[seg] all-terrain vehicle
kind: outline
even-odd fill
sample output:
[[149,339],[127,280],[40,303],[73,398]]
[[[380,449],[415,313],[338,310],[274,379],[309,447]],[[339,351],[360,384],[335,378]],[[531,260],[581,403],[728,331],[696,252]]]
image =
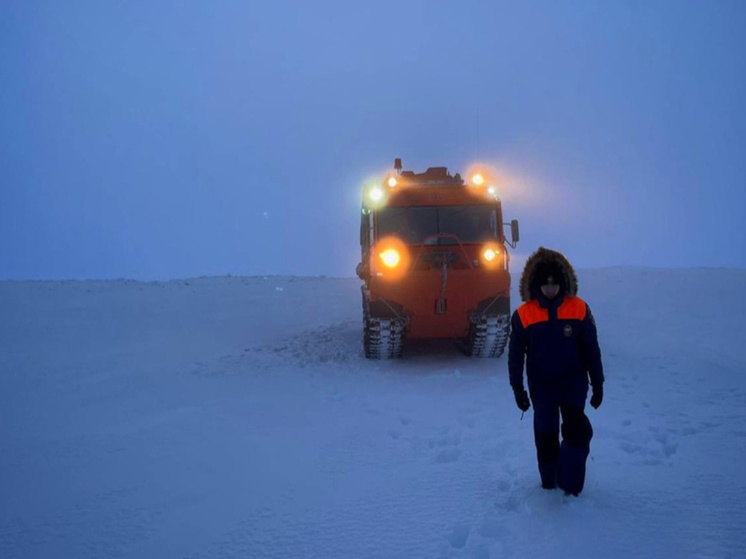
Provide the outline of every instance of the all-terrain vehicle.
[[510,285],[508,244],[514,248],[519,239],[518,221],[510,221],[511,239],[507,240],[504,233],[502,205],[495,188],[483,173],[475,173],[465,182],[458,173],[452,176],[445,167],[430,167],[423,173],[402,170],[401,159],[395,159],[394,171],[383,182],[364,185],[360,232],[361,260],[356,273],[363,280],[362,293],[365,357],[373,359],[400,358],[406,339],[448,338],[457,340],[467,355],[478,357],[497,357],[503,353],[508,339],[510,323]]

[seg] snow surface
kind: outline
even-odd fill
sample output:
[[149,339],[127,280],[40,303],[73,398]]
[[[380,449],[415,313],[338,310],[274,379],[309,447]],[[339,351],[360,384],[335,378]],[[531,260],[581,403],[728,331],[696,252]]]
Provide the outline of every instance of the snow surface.
[[416,343],[401,361],[371,362],[361,356],[360,284],[356,279],[253,277],[202,278],[167,282],[0,282],[0,558],[442,557],[701,557],[746,557],[746,337],[745,271],[717,269],[673,270],[616,268],[579,271],[580,295],[590,303],[598,323],[607,376],[604,406],[588,412],[595,427],[585,492],[578,499],[538,487],[530,412],[521,420],[508,385],[506,359],[479,360],[463,357],[451,343]]

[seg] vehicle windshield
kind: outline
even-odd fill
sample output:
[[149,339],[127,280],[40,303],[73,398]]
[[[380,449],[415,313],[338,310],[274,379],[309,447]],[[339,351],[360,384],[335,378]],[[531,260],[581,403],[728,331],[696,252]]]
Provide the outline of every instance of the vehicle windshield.
[[[458,206],[385,207],[377,211],[377,225],[378,237],[393,235],[398,237],[408,244],[422,244],[427,236],[439,234],[453,234],[463,243],[480,242],[497,237],[496,216],[496,208],[491,205],[465,205]],[[438,244],[454,244],[455,240],[443,237]],[[438,240],[432,239],[427,242],[436,244]]]

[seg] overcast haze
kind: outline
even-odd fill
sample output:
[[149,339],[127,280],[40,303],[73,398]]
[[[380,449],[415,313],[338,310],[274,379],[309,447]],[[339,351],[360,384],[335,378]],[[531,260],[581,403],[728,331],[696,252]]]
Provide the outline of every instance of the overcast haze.
[[614,265],[746,267],[746,35],[746,3],[738,1],[684,2],[264,2],[42,2],[5,0],[0,7],[0,279],[115,278],[149,279],[222,274],[353,275],[358,256],[359,189],[368,175],[385,172],[399,156],[408,170],[445,164],[455,173],[480,160],[496,170],[507,219],[519,218],[522,234],[516,262],[541,244],[564,251],[579,268]]

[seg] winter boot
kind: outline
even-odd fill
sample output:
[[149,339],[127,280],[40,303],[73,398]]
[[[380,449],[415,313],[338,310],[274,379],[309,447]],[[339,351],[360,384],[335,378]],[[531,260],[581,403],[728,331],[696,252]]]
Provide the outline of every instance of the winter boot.
[[553,462],[545,462],[539,463],[539,470],[541,478],[541,487],[549,490],[557,488],[558,466],[557,460]]
[[586,471],[586,462],[590,449],[590,442],[593,432],[590,422],[581,409],[571,409],[563,411],[562,437],[563,439],[560,448],[558,486],[571,495],[578,496],[583,489]]

